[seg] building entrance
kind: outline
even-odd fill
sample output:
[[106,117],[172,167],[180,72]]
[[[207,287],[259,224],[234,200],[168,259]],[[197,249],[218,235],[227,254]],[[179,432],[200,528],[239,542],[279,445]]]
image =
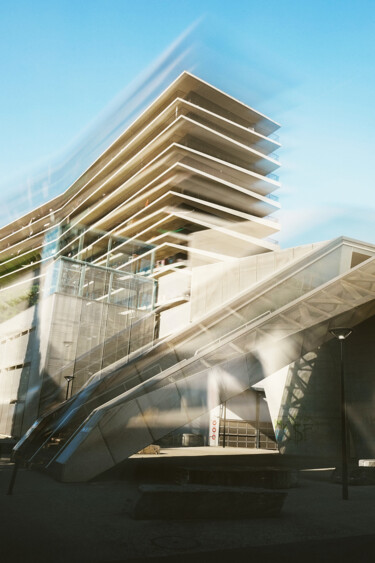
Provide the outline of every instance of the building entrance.
[[218,445],[220,446],[252,448],[273,450],[277,450],[277,443],[272,423],[267,412],[267,416],[268,420],[265,420],[265,412],[263,408],[261,416],[260,402],[263,396],[261,392],[256,392],[255,399],[256,406],[255,411],[255,420],[246,420],[238,418],[232,418],[227,416],[227,404],[223,403],[220,410],[219,429],[219,438]]
[[272,450],[276,450],[277,446],[274,431],[271,422],[260,422],[258,426],[256,421],[236,420],[231,420],[220,418],[219,435],[219,446],[223,446],[225,441],[225,446],[232,447],[257,448]]

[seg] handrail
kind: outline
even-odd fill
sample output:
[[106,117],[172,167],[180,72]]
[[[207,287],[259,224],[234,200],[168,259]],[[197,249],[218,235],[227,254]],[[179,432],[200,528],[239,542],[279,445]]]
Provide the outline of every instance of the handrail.
[[62,418],[55,428],[52,431],[43,442],[32,455],[28,460],[27,460],[30,465],[33,462],[34,458],[38,456],[39,452],[43,450],[45,447],[55,435],[64,425],[66,421],[71,415],[77,411],[79,407],[75,407],[72,412],[68,410],[66,413],[64,413]]

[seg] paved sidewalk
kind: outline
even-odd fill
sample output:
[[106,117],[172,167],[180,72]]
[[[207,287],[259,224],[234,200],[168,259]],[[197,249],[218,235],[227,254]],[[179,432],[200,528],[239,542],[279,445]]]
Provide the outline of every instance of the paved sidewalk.
[[375,561],[375,486],[350,487],[349,501],[341,501],[341,487],[328,481],[329,471],[302,471],[299,487],[289,490],[281,516],[276,518],[258,518],[246,520],[144,521],[133,520],[130,515],[131,507],[138,494],[136,482],[112,479],[80,484],[63,484],[54,481],[47,475],[23,469],[19,470],[12,497],[6,494],[13,467],[5,460],[0,466],[0,559],[6,563],[66,563],[106,563],[140,561],[194,563],[230,560],[234,563],[256,559],[261,563],[269,561],[307,562],[314,561],[369,563]]

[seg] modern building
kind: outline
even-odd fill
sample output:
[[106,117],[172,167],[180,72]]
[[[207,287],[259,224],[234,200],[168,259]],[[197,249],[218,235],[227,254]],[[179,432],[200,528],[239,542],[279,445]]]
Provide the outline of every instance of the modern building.
[[64,193],[1,229],[0,343],[2,350],[0,372],[0,434],[19,439],[15,453],[30,463],[48,467],[62,480],[86,480],[112,467],[149,444],[199,445],[279,448],[281,452],[336,457],[339,446],[338,350],[329,329],[342,325],[354,329],[348,344],[349,412],[352,456],[374,456],[372,404],[373,337],[375,304],[375,246],[345,238],[282,250],[273,238],[280,228],[273,214],[280,206],[274,192],[279,188],[277,123],[196,77],[184,71]]

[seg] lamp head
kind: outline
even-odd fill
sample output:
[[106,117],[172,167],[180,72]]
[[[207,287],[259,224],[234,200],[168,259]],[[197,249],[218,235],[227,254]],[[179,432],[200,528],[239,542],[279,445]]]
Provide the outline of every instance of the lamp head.
[[352,329],[348,328],[339,327],[331,329],[329,331],[336,339],[340,340],[344,340],[349,337],[352,333]]

